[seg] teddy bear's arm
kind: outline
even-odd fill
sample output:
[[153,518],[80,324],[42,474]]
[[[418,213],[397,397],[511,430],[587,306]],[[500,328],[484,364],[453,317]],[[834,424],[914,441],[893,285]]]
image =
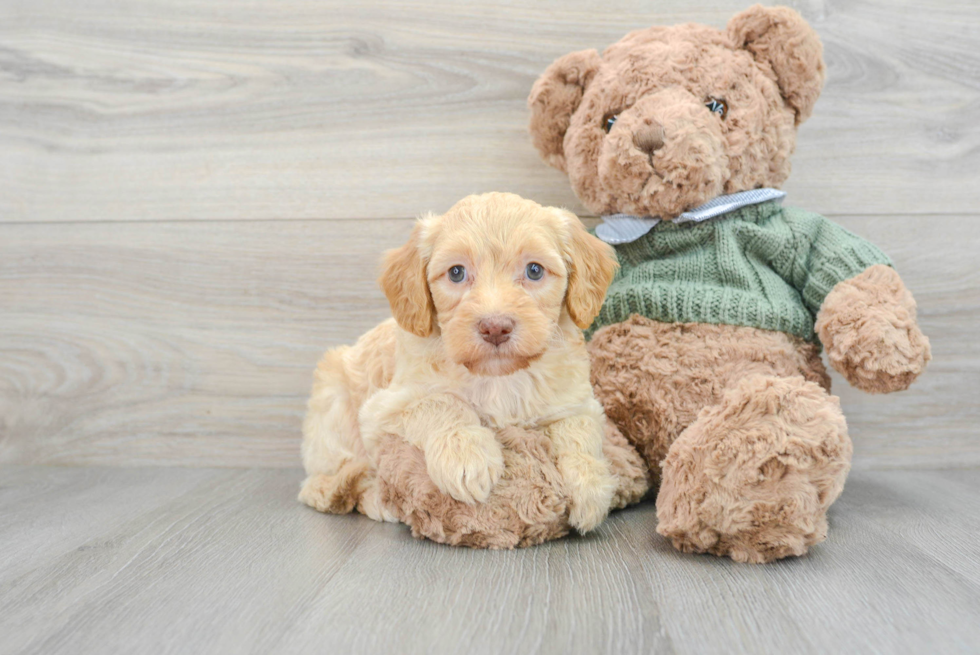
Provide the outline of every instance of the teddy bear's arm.
[[855,387],[870,393],[886,393],[906,389],[920,374],[931,357],[929,341],[917,325],[915,301],[895,270],[886,265],[875,265],[854,277],[837,284],[826,297],[817,316],[816,330],[832,365]]
[[905,389],[916,379],[930,358],[929,343],[917,325],[915,301],[891,265],[891,260],[873,244],[820,215],[792,208],[783,208],[782,217],[792,236],[790,247],[783,248],[772,264],[783,278],[798,290],[805,305],[816,318],[816,333],[825,347],[831,364],[855,387],[871,393],[885,393]]

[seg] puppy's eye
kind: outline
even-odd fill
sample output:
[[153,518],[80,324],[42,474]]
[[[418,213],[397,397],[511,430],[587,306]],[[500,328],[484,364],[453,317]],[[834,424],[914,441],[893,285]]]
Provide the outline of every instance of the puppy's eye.
[[464,281],[466,277],[466,271],[464,267],[459,265],[455,265],[449,269],[448,276],[451,281],[455,283],[460,283]]
[[605,115],[602,122],[602,129],[608,134],[611,129],[615,123],[618,118],[618,112],[610,112]]
[[527,278],[535,281],[539,280],[543,277],[545,270],[543,266],[533,262],[527,265],[525,272]]
[[705,102],[705,106],[713,113],[717,114],[720,118],[724,119],[728,112],[728,104],[724,99],[720,99],[709,97]]

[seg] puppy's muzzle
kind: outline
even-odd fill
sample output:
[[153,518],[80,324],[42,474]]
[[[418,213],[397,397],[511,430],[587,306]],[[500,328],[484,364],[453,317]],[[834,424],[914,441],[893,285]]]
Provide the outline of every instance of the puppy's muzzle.
[[495,346],[499,346],[509,340],[512,332],[515,326],[515,321],[507,316],[490,316],[482,319],[478,322],[477,328],[483,340]]

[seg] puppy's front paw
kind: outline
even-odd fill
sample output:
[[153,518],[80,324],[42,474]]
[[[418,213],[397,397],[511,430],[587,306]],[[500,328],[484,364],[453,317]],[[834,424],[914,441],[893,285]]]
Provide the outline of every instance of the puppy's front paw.
[[570,509],[569,522],[579,533],[584,534],[594,529],[603,521],[610,511],[617,484],[606,461],[583,455],[563,457],[559,462],[559,467],[566,481],[570,496]]
[[435,440],[429,444],[425,452],[427,470],[431,479],[441,491],[462,502],[473,504],[485,502],[504,470],[503,452],[492,431],[481,426],[467,426],[444,438]]

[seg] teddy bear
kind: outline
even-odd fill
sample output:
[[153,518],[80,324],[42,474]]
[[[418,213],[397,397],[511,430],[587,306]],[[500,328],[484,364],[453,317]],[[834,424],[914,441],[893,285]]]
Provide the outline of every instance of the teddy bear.
[[904,390],[920,375],[930,358],[930,344],[917,325],[916,303],[886,255],[877,247],[819,215],[783,204],[781,185],[788,177],[798,127],[810,116],[826,78],[821,43],[815,31],[792,8],[755,6],[733,16],[724,31],[695,23],[633,31],[601,53],[585,49],[559,57],[535,82],[529,97],[531,139],[544,160],[565,173],[583,206],[603,219],[594,233],[615,246],[621,267],[588,334],[594,389],[607,414],[653,470],[659,531],[680,551],[712,554],[754,564],[802,554],[827,536],[827,509],[842,492],[853,451],[838,398],[832,395],[821,352],[852,386],[872,394]]

